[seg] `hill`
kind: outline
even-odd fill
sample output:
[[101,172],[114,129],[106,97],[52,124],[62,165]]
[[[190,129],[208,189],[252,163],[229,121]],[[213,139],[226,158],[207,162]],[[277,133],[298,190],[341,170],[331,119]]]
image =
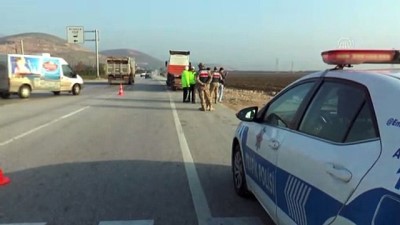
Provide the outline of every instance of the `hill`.
[[160,60],[142,52],[136,50],[130,49],[113,49],[111,50],[107,50],[99,52],[103,55],[108,56],[127,56],[135,58],[138,66],[143,68],[156,69],[160,68],[164,66],[164,62]]
[[[66,40],[53,35],[42,33],[22,33],[24,34],[19,34],[1,37],[0,40],[0,53],[21,53],[21,40],[23,40],[24,54],[34,54],[49,53],[54,56],[65,58],[71,65],[75,65],[81,62],[87,65],[94,65],[95,63],[96,57],[95,53],[90,50],[80,46],[81,45],[67,43]],[[106,58],[104,56],[100,56],[100,62]]]
[[[21,40],[23,40],[24,54],[34,54],[49,53],[54,56],[65,58],[72,66],[76,65],[80,62],[86,65],[95,65],[96,59],[95,53],[91,50],[76,44],[67,43],[66,40],[56,36],[44,33],[24,33],[13,35],[0,37],[0,53],[7,54],[21,53]],[[150,68],[159,68],[163,66],[163,62],[149,55],[133,49],[115,49],[111,50],[106,50],[99,53],[100,63],[104,63],[107,55],[125,55],[135,57],[139,66]]]
[[[4,54],[9,53],[21,53],[21,40],[23,40],[24,52],[26,54],[34,54],[49,53],[54,56],[65,58],[72,66],[74,66],[81,62],[86,65],[95,65],[96,57],[95,53],[90,49],[85,48],[78,44],[67,43],[65,39],[52,35],[44,33],[23,33],[19,34],[6,36],[0,36],[0,53]],[[135,58],[138,66],[151,69],[164,68],[164,61],[161,60],[139,51],[132,49],[112,49],[110,50],[105,50],[100,52],[100,63],[104,63],[107,56],[129,56]],[[206,66],[214,67],[215,66],[220,67],[220,64],[212,63],[206,63]],[[226,70],[232,70],[230,66],[223,65]],[[193,63],[197,69],[197,63]]]

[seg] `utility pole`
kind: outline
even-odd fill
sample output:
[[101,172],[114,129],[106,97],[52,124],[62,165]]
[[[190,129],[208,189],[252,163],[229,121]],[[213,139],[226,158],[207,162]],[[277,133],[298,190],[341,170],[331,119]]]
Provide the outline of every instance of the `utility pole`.
[[99,33],[97,29],[95,29],[95,41],[96,57],[96,63],[97,79],[101,78],[100,77],[99,70],[99,50],[98,46],[99,40]]
[[293,71],[294,63],[292,59],[291,64],[291,73],[293,73]]
[[279,58],[276,58],[276,69],[275,69],[277,73],[279,70]]
[[20,40],[21,54],[24,55],[24,46],[23,39]]

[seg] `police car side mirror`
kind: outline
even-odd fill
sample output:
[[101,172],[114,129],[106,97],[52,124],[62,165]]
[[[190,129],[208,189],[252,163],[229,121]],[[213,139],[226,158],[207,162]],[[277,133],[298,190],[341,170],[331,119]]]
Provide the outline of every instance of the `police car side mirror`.
[[258,111],[258,107],[256,106],[251,107],[245,108],[241,110],[237,113],[236,112],[236,116],[239,120],[244,121],[250,122],[254,121],[256,115]]

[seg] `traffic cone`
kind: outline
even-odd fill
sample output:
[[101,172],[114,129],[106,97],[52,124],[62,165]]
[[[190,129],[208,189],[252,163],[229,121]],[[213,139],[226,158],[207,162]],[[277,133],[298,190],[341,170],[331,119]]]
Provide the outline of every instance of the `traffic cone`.
[[122,83],[120,83],[119,91],[118,94],[119,96],[123,96],[124,94]]
[[2,169],[0,169],[0,186],[5,185],[6,185],[11,182],[10,178],[9,178],[5,176],[4,175]]

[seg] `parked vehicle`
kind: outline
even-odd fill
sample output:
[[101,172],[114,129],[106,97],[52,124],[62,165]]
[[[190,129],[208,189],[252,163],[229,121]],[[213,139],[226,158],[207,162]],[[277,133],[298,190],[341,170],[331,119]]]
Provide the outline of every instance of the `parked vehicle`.
[[145,77],[146,74],[146,70],[142,69],[137,69],[136,72],[137,75],[140,75],[140,77]]
[[400,63],[400,50],[336,50],[323,52],[322,56],[325,63],[336,66],[336,68],[310,74],[301,78],[284,89],[262,108],[250,107],[238,112],[237,117],[242,121],[237,128],[232,144],[232,169],[235,191],[241,196],[247,196],[252,192],[276,223],[280,225],[313,225],[332,224],[336,225],[375,224],[400,224],[400,218],[397,213],[400,212],[400,140],[397,135],[400,128],[400,108],[396,103],[400,94],[400,72],[392,69],[371,71],[346,69],[352,65],[364,63],[382,63],[391,64]]
[[51,57],[50,54],[36,55],[9,54],[7,55],[0,55],[0,97],[9,99],[10,95],[16,94],[21,98],[29,98],[32,91],[39,90],[47,90],[52,92],[56,95],[58,95],[62,92],[68,92],[74,95],[79,95],[83,86],[83,80],[79,75],[75,73],[63,58]]
[[112,56],[106,58],[106,63],[107,61],[106,68],[108,80],[108,83],[111,84],[115,81],[119,83],[123,82],[130,85],[134,83],[135,82],[134,78],[136,67],[135,59],[130,57]]
[[176,51],[170,50],[170,56],[169,61],[166,62],[167,72],[167,79],[166,84],[173,90],[181,89],[181,75],[184,70],[186,66],[189,66],[189,59],[190,51]]

